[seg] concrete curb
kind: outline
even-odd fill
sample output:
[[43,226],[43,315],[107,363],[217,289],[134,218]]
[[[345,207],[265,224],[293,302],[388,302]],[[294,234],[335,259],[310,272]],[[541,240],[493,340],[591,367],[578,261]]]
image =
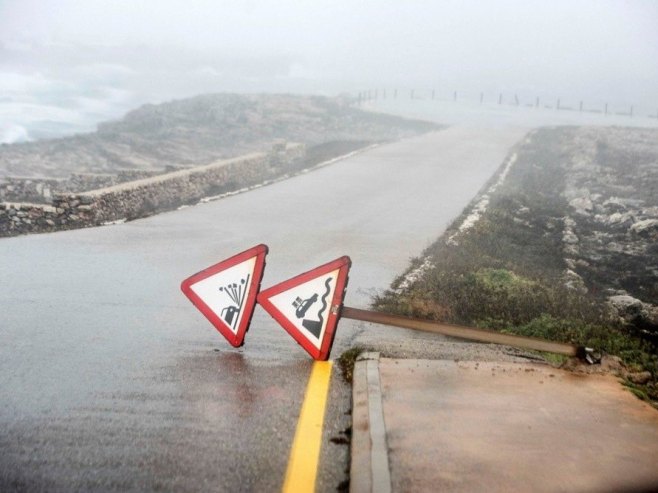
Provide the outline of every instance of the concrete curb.
[[353,397],[352,416],[353,420],[352,431],[350,479],[350,491],[354,493],[368,492],[387,493],[391,492],[391,483],[381,389],[379,374],[379,353],[364,353],[356,360],[353,376]]

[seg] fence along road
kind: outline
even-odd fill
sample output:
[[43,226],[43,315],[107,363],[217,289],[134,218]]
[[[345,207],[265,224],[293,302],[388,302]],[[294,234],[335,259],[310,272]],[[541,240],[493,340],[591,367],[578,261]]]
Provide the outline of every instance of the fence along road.
[[[243,349],[231,349],[179,291],[180,281],[195,271],[263,241],[270,249],[262,286],[266,287],[346,253],[353,261],[346,303],[365,309],[373,290],[384,289],[407,265],[409,257],[419,254],[464,207],[503,161],[510,147],[523,137],[524,129],[456,127],[372,150],[305,175],[233,197],[116,226],[0,240],[0,329],[3,341],[0,350],[0,489],[55,490],[275,491],[281,487],[311,363],[306,354],[258,306]],[[318,487],[322,491],[333,491],[344,476],[347,449],[324,440]],[[354,337],[355,325],[342,321],[331,356],[336,358]],[[350,393],[334,377],[326,428],[336,426],[331,416],[341,415],[332,396]]]

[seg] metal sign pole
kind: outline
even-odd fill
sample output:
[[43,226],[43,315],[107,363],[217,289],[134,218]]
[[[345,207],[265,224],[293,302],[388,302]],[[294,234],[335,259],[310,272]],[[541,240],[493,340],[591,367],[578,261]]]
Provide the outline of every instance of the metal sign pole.
[[453,337],[513,346],[521,348],[554,353],[574,357],[584,358],[588,351],[585,347],[562,343],[554,342],[542,339],[501,333],[495,331],[428,321],[390,314],[359,309],[343,306],[341,316],[350,319],[410,329],[441,334]]

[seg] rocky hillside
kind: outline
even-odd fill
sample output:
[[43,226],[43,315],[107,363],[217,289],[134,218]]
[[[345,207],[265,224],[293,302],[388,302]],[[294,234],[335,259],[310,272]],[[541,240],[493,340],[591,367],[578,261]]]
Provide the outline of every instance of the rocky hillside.
[[99,124],[97,132],[59,139],[0,146],[0,179],[10,176],[56,178],[66,178],[72,173],[104,173],[115,174],[125,170],[158,171],[168,166],[189,166],[209,163],[217,159],[231,157],[266,148],[273,140],[282,139],[304,143],[309,147],[333,141],[379,141],[393,139],[433,129],[433,124],[365,112],[350,106],[346,100],[314,96],[212,94],[155,105],[145,105],[127,114],[122,120]]

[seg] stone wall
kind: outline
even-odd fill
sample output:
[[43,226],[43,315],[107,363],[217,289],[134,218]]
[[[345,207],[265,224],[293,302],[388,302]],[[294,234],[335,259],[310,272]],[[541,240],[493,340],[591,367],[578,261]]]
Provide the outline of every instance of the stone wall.
[[0,184],[0,201],[29,201],[39,203],[49,203],[57,191],[62,189],[65,180],[61,179],[10,177],[5,177]]
[[164,170],[120,170],[115,174],[83,173],[72,173],[67,179],[10,176],[3,178],[0,182],[0,201],[11,202],[26,202],[50,204],[57,193],[72,192],[79,192],[108,187],[122,183],[154,176],[176,170],[190,167],[180,167],[166,166]]
[[304,144],[276,143],[270,153],[254,153],[232,159],[222,160],[203,166],[184,169],[84,192],[56,194],[49,205],[32,203],[0,202],[0,237],[94,226],[110,222],[135,219],[196,202],[205,197],[233,191],[279,177],[296,168],[305,155]]
[[84,173],[72,173],[59,191],[60,193],[69,192],[78,192],[111,186],[120,183],[116,174]]

